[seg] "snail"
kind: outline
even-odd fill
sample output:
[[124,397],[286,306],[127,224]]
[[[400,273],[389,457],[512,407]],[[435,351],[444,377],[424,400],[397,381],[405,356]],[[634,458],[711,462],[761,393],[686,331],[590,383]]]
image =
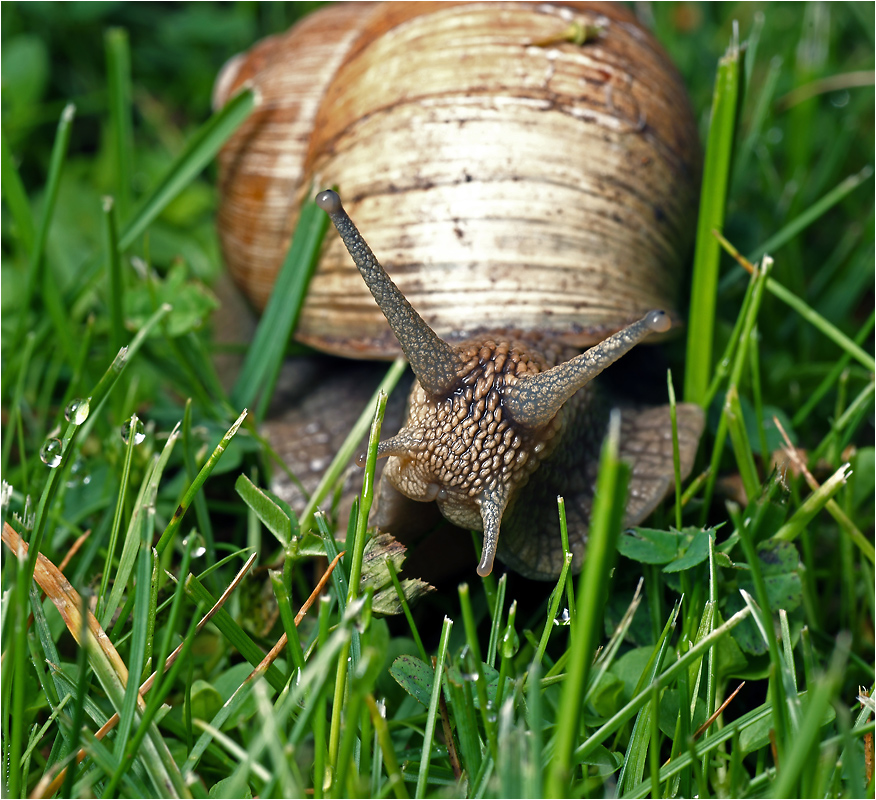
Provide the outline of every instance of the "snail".
[[[247,82],[259,88],[263,103],[220,154],[220,237],[230,270],[257,308],[263,305],[311,185],[338,186],[351,213],[348,218],[335,192],[320,192],[318,202],[330,215],[341,236],[327,237],[296,333],[298,339],[328,352],[352,357],[390,357],[403,350],[416,376],[404,429],[380,445],[386,460],[379,492],[377,525],[394,533],[394,521],[430,501],[454,524],[486,532],[478,573],[489,574],[495,557],[525,576],[550,580],[563,566],[555,496],[566,498],[574,572],[582,566],[599,449],[614,400],[587,381],[648,334],[667,331],[679,317],[673,307],[694,226],[699,159],[697,131],[680,81],[660,47],[625,8],[609,3],[501,3],[343,4],[327,7],[228,63],[217,80],[217,104]],[[621,403],[621,453],[633,465],[625,525],[638,523],[659,503],[674,481],[668,407],[641,408]],[[701,408],[678,405],[681,474],[690,472],[703,422]],[[387,265],[388,277],[349,219],[354,217]],[[570,27],[590,33],[584,44],[564,40]],[[367,277],[363,283],[343,245]]]

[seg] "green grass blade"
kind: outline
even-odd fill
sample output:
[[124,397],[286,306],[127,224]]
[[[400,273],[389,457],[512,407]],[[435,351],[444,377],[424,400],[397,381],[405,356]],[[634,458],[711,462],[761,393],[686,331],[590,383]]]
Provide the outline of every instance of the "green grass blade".
[[756,593],[759,607],[753,605],[748,594],[740,589],[747,606],[752,609],[752,616],[767,645],[772,669],[770,677],[770,685],[773,696],[772,704],[777,743],[776,747],[779,760],[784,756],[784,747],[790,733],[786,704],[787,696],[784,679],[786,668],[780,654],[772,620],[772,614],[760,562],[749,526],[743,525],[738,531]]
[[295,760],[288,757],[286,736],[270,702],[264,682],[257,682],[255,686],[255,698],[262,726],[262,733],[272,765],[272,780],[274,784],[270,796],[293,797],[304,796],[304,789],[294,773]]
[[391,558],[386,558],[385,562],[398,597],[401,606],[409,626],[421,659],[424,663],[428,663],[428,657],[405,595],[398,577],[397,570],[395,565]]
[[304,672],[305,664],[293,611],[291,605],[288,591],[282,579],[282,573],[278,570],[271,570],[269,574],[273,589],[278,605],[282,624],[287,637],[287,645],[286,649],[289,656],[289,669],[295,669],[300,673]]
[[103,202],[104,224],[104,245],[107,268],[108,281],[107,302],[110,312],[110,347],[114,352],[123,346],[126,335],[124,327],[123,311],[124,297],[124,284],[120,254],[118,248],[118,236],[113,197],[106,197]]
[[119,240],[119,247],[123,251],[139,238],[162,211],[213,159],[221,147],[261,100],[253,90],[244,90],[231,99],[221,110],[217,112],[192,136],[187,140],[185,148],[168,169],[164,177],[148,196],[142,201],[133,216],[123,228]]
[[673,450],[673,469],[675,488],[675,521],[677,530],[681,530],[682,522],[681,486],[682,482],[681,478],[677,420],[677,406],[671,370],[667,370],[667,387],[670,411],[671,427]]
[[[696,644],[656,678],[657,686],[666,686],[681,669],[687,669],[704,653],[723,636],[750,615],[750,609],[746,606]],[[595,749],[600,744],[633,716],[651,697],[651,686],[647,686],[587,738],[574,752],[575,759],[580,760],[590,755]],[[661,782],[665,779],[661,776]]]
[[155,457],[145,475],[132,512],[119,561],[119,566],[113,582],[113,586],[106,604],[101,624],[106,629],[122,600],[142,540],[151,541],[151,532],[146,529],[147,517],[153,517],[159,483],[179,435],[177,425],[168,437],[160,456]]
[[235,489],[244,501],[256,514],[258,518],[273,535],[284,549],[289,547],[293,534],[293,525],[292,521],[284,509],[270,496],[263,490],[258,487],[245,475],[241,474],[235,482]]
[[256,420],[261,421],[264,417],[280,370],[287,345],[296,325],[311,277],[316,266],[322,242],[329,223],[328,215],[311,200],[303,205],[292,242],[276,280],[268,303],[252,341],[248,348],[246,358],[231,393],[232,403],[235,407],[251,406],[260,394],[256,410]]
[[[192,797],[183,781],[179,772],[156,726],[152,723],[150,733],[143,739],[143,751],[140,755],[141,762],[153,785],[153,789],[159,797],[172,796]],[[138,676],[128,674],[125,679],[118,673],[102,647],[98,644],[90,630],[86,629],[83,645],[86,649],[91,666],[117,713],[123,714],[126,681],[137,681]]]
[[[206,499],[202,493],[198,493],[195,497],[194,503],[199,532],[203,538],[206,549],[206,562],[215,565],[217,558],[215,540],[212,523],[208,511]],[[195,480],[197,473],[194,448],[192,437],[192,398],[187,398],[183,414],[182,429],[183,457],[187,479],[190,483]],[[209,584],[214,591],[219,587],[211,580]]]
[[[640,709],[635,721],[622,767],[618,775],[618,786],[622,790],[625,785],[631,787],[641,781],[646,761],[647,748],[650,738],[650,705],[646,702]],[[680,599],[673,608],[636,686],[636,693],[644,693],[647,686],[652,686],[656,691],[655,678],[661,668],[667,654],[670,641],[675,630],[681,608]],[[628,774],[631,769],[633,774]]]
[[757,496],[760,490],[760,483],[754,458],[748,437],[737,387],[733,384],[728,391],[725,402],[724,414],[727,420],[728,430],[737,466],[747,497],[752,498]]
[[[264,657],[264,653],[226,610],[222,607],[211,619],[211,623],[215,625],[232,646],[255,668]],[[216,599],[212,596],[194,575],[189,574],[185,579],[184,584],[185,591],[199,605],[209,608],[216,604]],[[265,677],[276,691],[281,691],[285,685],[285,678],[277,667],[273,664],[266,670]]]
[[[85,647],[82,643],[77,650],[77,673],[78,681],[75,687],[73,717],[71,728],[72,752],[76,752],[79,746],[83,726],[86,703],[91,674],[87,668],[87,652]],[[62,789],[62,796],[73,796],[68,793],[73,785],[75,769],[69,768]],[[83,623],[83,629],[80,633],[80,637],[86,635],[85,614],[86,608],[84,598],[80,612]]]
[[379,706],[372,696],[366,698],[383,756],[388,775],[387,782],[394,792],[397,798],[403,799],[409,797],[395,754],[394,746],[391,737],[388,726]]
[[789,745],[787,757],[782,763],[782,767],[772,788],[772,796],[779,798],[797,796],[807,796],[806,787],[798,787],[802,774],[811,755],[817,744],[822,722],[832,700],[837,694],[842,683],[850,645],[850,638],[848,634],[843,634],[839,638],[826,674],[809,691],[809,703],[802,723]]
[[466,642],[469,649],[466,665],[469,673],[475,675],[474,683],[478,701],[478,705],[491,753],[495,759],[497,755],[497,744],[495,720],[491,718],[488,709],[488,699],[485,673],[478,638],[477,630],[470,598],[470,590],[467,582],[459,585],[458,592],[465,630]]
[[129,673],[122,708],[120,712],[114,750],[117,766],[123,762],[130,734],[134,728],[140,680],[146,661],[146,647],[149,622],[152,563],[151,551],[148,546],[140,547],[137,568],[133,622],[133,633],[128,664]]
[[[36,634],[36,638],[40,646],[43,663],[60,664],[60,656],[50,630],[43,606],[35,586],[32,585],[30,594],[31,606]],[[63,695],[54,676],[52,681],[46,681],[45,691],[50,704],[55,708]],[[69,743],[69,731],[62,727],[61,732]],[[35,644],[31,651],[36,652]]]
[[127,503],[127,492],[134,450],[138,443],[136,429],[141,423],[135,414],[126,424],[130,424],[131,432],[126,443],[125,456],[119,492],[116,501],[116,506],[111,529],[109,545],[107,549],[98,595],[95,615],[100,622],[102,628],[106,629],[111,617],[104,614],[104,607],[109,599],[107,593],[120,529],[125,507]]
[[567,580],[573,556],[571,552],[565,552],[564,561],[558,581],[550,596],[547,618],[535,653],[534,660],[541,664],[549,641],[550,635],[554,628],[560,603]]
[[49,229],[53,218],[62,173],[68,150],[73,120],[76,112],[75,106],[69,103],[62,111],[52,152],[46,186],[46,197],[30,256],[24,296],[19,303],[20,313],[19,321],[13,341],[13,345],[9,352],[16,353],[25,334],[28,321],[27,309],[30,309],[34,294],[42,279],[44,252]]
[[134,155],[132,121],[131,59],[128,32],[121,28],[110,28],[105,33],[104,38],[106,51],[107,85],[109,97],[109,118],[111,137],[111,146],[113,158],[115,194],[120,215],[125,219],[130,211],[132,187],[131,175],[134,168]]
[[740,82],[743,54],[735,38],[719,62],[714,91],[699,210],[690,303],[691,312],[688,327],[684,397],[687,402],[703,403],[712,369],[712,355],[720,250],[720,246],[710,232],[723,229],[726,199],[736,126],[737,111],[741,96]]
[[3,197],[6,201],[15,224],[15,231],[25,254],[33,251],[36,234],[33,218],[25,190],[6,136],[0,132],[0,185]]
[[[836,362],[815,390],[810,393],[805,402],[797,411],[792,418],[792,426],[798,427],[806,420],[818,404],[830,389],[835,386],[851,360],[851,354],[847,350]],[[865,323],[861,327],[854,339],[854,345],[861,346],[867,340],[873,330],[876,313],[872,312]]]
[[[76,357],[75,344],[78,338],[78,332],[77,327],[59,289],[60,281],[56,265],[50,261],[41,268],[39,297],[42,302],[45,316],[49,318],[55,333],[53,346],[57,348],[57,355],[58,363],[69,364],[74,362]],[[53,386],[51,381],[47,381],[45,385],[46,397],[50,396]]]
[[563,684],[561,705],[566,711],[559,720],[556,736],[556,748],[546,779],[546,796],[551,797],[567,797],[572,767],[573,748],[577,732],[582,696],[586,685],[597,640],[601,615],[605,602],[609,575],[616,555],[615,543],[621,526],[622,511],[624,507],[629,468],[618,458],[620,419],[618,412],[613,412],[601,454],[599,474],[591,519],[587,556],[579,580],[577,597],[578,613],[572,626],[570,664]]
[[359,594],[360,583],[368,520],[374,497],[376,461],[381,429],[387,401],[387,394],[379,392],[370,432],[359,507],[356,522],[355,537],[352,544],[352,555],[350,570],[347,603],[350,604]]
[[491,617],[492,621],[491,625],[486,662],[490,667],[495,667],[495,662],[502,618],[502,610],[504,606],[505,593],[507,584],[507,573],[503,573],[497,584],[496,600],[491,607]]
[[[349,641],[351,622],[359,609],[357,604],[352,615],[346,616],[341,625],[308,663],[306,670],[283,697],[276,711],[279,719],[290,714],[307,694],[312,698],[320,694],[327,682],[331,667],[345,643]],[[240,707],[253,688],[255,680],[254,676],[242,684],[214,717],[209,725],[199,723],[205,732],[199,738],[183,766],[184,775],[191,774],[206,750],[210,742],[222,726]],[[298,718],[288,740],[293,747],[306,730],[311,719],[313,704],[308,704]],[[286,685],[282,678],[278,688],[267,675],[277,668],[272,665],[264,674],[274,689],[282,692]]]
[[[733,393],[737,392],[747,363],[748,349],[762,303],[764,290],[769,280],[769,273],[773,264],[773,260],[766,255],[761,263],[756,267],[752,277],[752,289],[749,300],[744,309],[744,315],[734,328],[734,335],[738,336],[732,363],[729,373],[729,385],[726,398],[731,398]],[[725,400],[715,438],[708,477],[706,482],[704,509],[709,505],[715,484],[719,476],[719,467],[727,434],[731,433],[736,437],[733,444],[745,472],[749,487],[757,486],[756,472],[750,460],[750,448],[741,435],[741,417],[734,419],[729,412],[731,404]]]
[[183,517],[190,506],[196,493],[198,492],[212,472],[231,440],[237,432],[247,413],[245,408],[238,418],[224,435],[198,474],[195,480],[190,484],[166,528],[155,547],[160,556],[176,535],[181,524]]
[[52,504],[80,431],[89,429],[102,403],[116,384],[129,359],[138,352],[141,345],[152,329],[169,310],[170,306],[163,306],[150,317],[128,347],[121,350],[94,389],[90,398],[90,418],[81,426],[71,421],[63,435],[61,463],[51,473],[41,495],[29,544],[27,571],[30,580],[33,574],[48,519],[48,510]]
[[527,704],[527,722],[530,738],[530,751],[529,758],[531,771],[529,776],[528,797],[535,798],[541,795],[542,791],[544,770],[542,749],[543,745],[543,714],[542,691],[540,684],[540,676],[541,666],[539,660],[533,660],[530,667],[528,679]]
[[[21,414],[24,386],[36,342],[36,336],[30,332],[25,338],[23,351],[17,374],[9,410],[9,416],[4,434],[2,446],[2,472],[4,476],[8,475],[9,456],[14,439],[14,433]],[[23,451],[20,456],[22,463],[26,462],[27,454]],[[22,489],[24,494],[28,494],[28,488],[26,484]]]
[[[842,466],[801,504],[791,517],[772,537],[779,540],[792,541],[796,539],[814,517],[827,503],[847,482],[850,465],[847,463]],[[868,554],[872,554],[872,546],[869,551],[865,549]]]
[[481,746],[479,729],[475,713],[471,687],[471,681],[465,680],[461,682],[450,680],[445,676],[445,687],[448,691],[450,699],[450,707],[449,712],[455,722],[459,745],[459,753],[462,767],[470,776],[478,773],[484,762]]
[[794,310],[803,318],[863,366],[871,373],[876,371],[876,359],[864,350],[835,326],[798,297],[772,278],[767,278],[766,287],[775,297],[781,300]]
[[11,708],[11,716],[4,712],[4,727],[10,740],[7,779],[7,787],[10,796],[19,796],[22,782],[21,763],[25,724],[24,711],[26,691],[27,622],[27,600],[31,582],[28,578],[27,563],[24,553],[20,551],[11,555],[4,563],[15,565],[3,575],[12,587],[10,618],[13,637],[8,636],[9,627],[5,629],[6,639],[13,638],[15,644],[7,652],[7,667],[2,671],[4,708]]
[[415,797],[420,798],[425,797],[431,758],[431,753],[442,683],[442,674],[448,648],[450,633],[454,622],[445,616],[442,627],[435,667],[435,675],[433,681],[431,698],[425,727],[422,752],[417,782]]
[[[350,566],[345,608],[348,609],[359,594],[363,556],[366,542],[367,522],[374,496],[374,478],[380,434],[387,398],[386,394],[379,392],[371,426],[363,480],[352,546],[347,548],[347,555]],[[359,655],[358,638],[355,631],[350,643],[344,646],[337,664],[334,697],[333,701],[329,742],[329,758],[333,771],[337,775],[342,722],[348,678],[356,668]],[[353,649],[352,656],[348,651],[349,647]]]
[[849,176],[805,211],[778,231],[752,253],[748,260],[754,262],[767,253],[774,254],[784,245],[791,241],[810,225],[854,190],[873,176],[873,168],[868,166],[856,174]]
[[[623,616],[612,635],[608,643],[602,650],[594,666],[598,667],[588,684],[583,700],[586,704],[605,673],[611,666],[626,637],[642,598],[642,588],[644,584],[644,578],[640,578],[632,599]],[[657,637],[658,643],[661,638]]]

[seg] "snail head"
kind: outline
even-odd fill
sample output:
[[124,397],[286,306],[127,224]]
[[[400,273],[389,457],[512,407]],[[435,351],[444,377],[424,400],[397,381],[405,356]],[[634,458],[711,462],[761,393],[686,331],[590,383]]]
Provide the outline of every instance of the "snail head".
[[337,193],[328,189],[317,195],[316,202],[329,215],[352,258],[398,340],[417,379],[411,394],[407,423],[397,435],[380,443],[377,457],[389,457],[384,474],[398,491],[415,501],[435,501],[444,516],[458,526],[483,531],[484,545],[477,571],[482,577],[492,572],[503,514],[534,470],[553,452],[561,438],[563,406],[576,392],[651,333],[669,330],[670,319],[663,311],[651,311],[640,320],[572,359],[549,368],[542,355],[518,342],[501,338],[451,345],[438,337],[408,302],[384,270],[345,211]]

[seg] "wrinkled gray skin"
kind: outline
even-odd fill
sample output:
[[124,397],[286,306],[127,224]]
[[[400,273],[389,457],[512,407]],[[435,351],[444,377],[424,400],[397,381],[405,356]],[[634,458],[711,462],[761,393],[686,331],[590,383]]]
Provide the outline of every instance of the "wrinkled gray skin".
[[[668,330],[669,319],[657,310],[580,355],[556,343],[549,335],[517,331],[494,331],[458,344],[444,342],[431,330],[393,284],[345,212],[336,193],[329,191],[318,194],[317,203],[328,213],[400,343],[416,376],[403,429],[381,442],[378,455],[388,459],[381,480],[377,525],[403,539],[405,530],[431,526],[434,504],[445,518],[461,528],[484,531],[479,575],[490,574],[495,557],[527,577],[552,581],[559,573],[563,562],[556,508],[556,495],[565,496],[574,572],[581,570],[600,450],[613,404],[591,380],[652,332]],[[315,377],[300,376],[297,385],[309,386],[307,396],[267,433],[276,444],[294,430],[300,438],[284,456],[298,477],[323,470],[334,452],[333,428],[347,429],[359,411],[340,401],[350,395],[349,380],[356,381],[353,367],[344,375],[326,376],[324,388],[314,387]],[[632,466],[625,525],[637,524],[660,502],[674,483],[669,407],[621,408],[621,454]],[[691,469],[703,423],[702,411],[696,406],[682,404],[677,407],[682,476]],[[326,422],[325,409],[333,409],[332,421]]]

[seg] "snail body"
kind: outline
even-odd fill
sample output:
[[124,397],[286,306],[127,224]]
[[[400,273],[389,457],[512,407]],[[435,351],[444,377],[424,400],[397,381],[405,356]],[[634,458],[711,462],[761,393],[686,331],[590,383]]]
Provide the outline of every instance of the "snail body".
[[[395,520],[432,501],[453,524],[485,532],[479,573],[489,574],[495,556],[524,575],[550,580],[563,567],[555,496],[565,495],[575,572],[582,564],[599,449],[615,402],[588,380],[646,336],[670,328],[682,264],[694,230],[698,156],[697,134],[681,83],[659,47],[624,8],[613,4],[500,3],[337,4],[231,62],[217,81],[217,103],[247,80],[259,88],[264,101],[220,155],[220,234],[229,268],[257,306],[263,306],[311,183],[339,186],[356,221],[388,266],[383,270],[331,191],[318,196],[341,235],[327,238],[295,336],[321,349],[347,356],[389,357],[404,350],[416,377],[403,430],[380,445],[385,459],[377,523],[394,533]],[[622,408],[621,454],[633,464],[626,524],[638,523],[661,500],[674,481],[668,407],[642,409]],[[682,474],[692,467],[703,419],[700,408],[682,405],[678,407]],[[582,46],[561,38],[572,21],[597,34]],[[580,356],[581,346],[603,342]]]

